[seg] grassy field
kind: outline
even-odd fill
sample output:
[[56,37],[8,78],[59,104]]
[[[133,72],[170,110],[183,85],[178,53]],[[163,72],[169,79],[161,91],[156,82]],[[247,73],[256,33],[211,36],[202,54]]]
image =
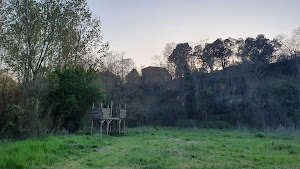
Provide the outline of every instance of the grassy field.
[[97,135],[93,136],[79,135],[51,136],[44,138],[23,140],[25,141],[9,142],[2,141],[0,144],[0,168],[181,168],[286,168],[300,168],[300,139],[299,134],[291,134],[283,133],[279,134],[273,133],[230,131],[207,129],[186,129],[164,128],[155,129],[153,128],[138,128],[134,129],[130,129],[126,135],[120,136],[105,136],[101,138]]

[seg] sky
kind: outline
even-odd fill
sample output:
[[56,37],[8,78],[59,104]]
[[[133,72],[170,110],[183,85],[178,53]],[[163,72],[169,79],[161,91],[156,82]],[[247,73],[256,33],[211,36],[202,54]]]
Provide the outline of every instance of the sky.
[[108,41],[110,45],[110,50],[117,52],[126,52],[125,58],[132,58],[135,62],[137,68],[151,65],[153,56],[161,54],[166,44],[172,42],[178,43],[191,42],[195,43],[205,39],[211,42],[218,38],[238,38],[255,37],[259,34],[264,34],[266,37],[271,39],[280,34],[290,34],[292,30],[300,27],[300,0],[87,0],[90,9],[95,17],[100,18],[104,37],[104,41]]

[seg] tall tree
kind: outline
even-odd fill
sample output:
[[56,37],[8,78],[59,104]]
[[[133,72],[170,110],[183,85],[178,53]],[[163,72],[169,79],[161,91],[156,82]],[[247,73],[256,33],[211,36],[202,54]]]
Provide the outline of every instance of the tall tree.
[[172,53],[175,48],[176,48],[177,44],[173,42],[169,43],[166,44],[162,54],[164,59],[162,60],[165,60],[166,64],[165,62],[166,65],[165,66],[169,73],[171,74],[172,78],[174,78],[176,73],[176,66],[173,62],[169,61],[169,57]]
[[189,45],[188,43],[181,43],[176,46],[176,47],[173,51],[171,55],[169,56],[168,60],[172,62],[176,65],[176,78],[183,77],[186,71],[189,71],[188,58],[191,55],[192,49]]
[[233,49],[232,49],[234,45],[234,42],[235,40],[231,38],[228,38],[224,40],[223,39],[222,43],[220,43],[217,49],[219,49],[219,51],[216,56],[216,57],[220,59],[222,68],[223,68],[223,71],[229,64],[229,59],[231,58],[229,58],[233,53]]
[[212,43],[210,44],[206,44],[204,50],[203,48],[202,54],[199,50],[195,51],[197,55],[199,55],[202,60],[210,69],[211,72],[216,64],[215,61],[219,60],[220,63],[223,69],[224,69],[228,66],[229,58],[232,54],[233,52],[232,47],[234,43],[234,39],[230,38],[223,40],[219,38]]
[[278,44],[276,40],[272,41],[271,40],[266,38],[264,35],[260,34],[255,38],[251,38],[249,37],[247,38],[242,46],[240,46],[240,51],[239,55],[243,58],[244,61],[248,61],[256,63],[260,62],[262,63],[266,63],[270,62],[272,58],[274,53],[277,49],[278,48]]
[[40,1],[34,0],[9,0],[6,9],[0,9],[2,13],[8,18],[4,21],[0,21],[3,33],[1,34],[0,43],[3,48],[3,57],[5,61],[12,70],[18,73],[19,77],[25,82],[34,79],[47,68],[52,69],[55,67],[66,67],[79,64],[88,67],[96,62],[90,63],[95,50],[99,55],[103,55],[107,47],[107,43],[102,43],[102,36],[100,30],[100,20],[91,18],[91,12],[88,10],[86,1],[70,1],[64,0],[60,1],[44,0]]
[[125,81],[125,78],[129,71],[133,69],[135,64],[133,60],[130,58],[125,58],[125,52],[118,53],[116,52],[109,52],[107,56],[104,61],[104,64],[105,70],[109,71],[113,73],[118,76],[120,76],[123,81]]
[[210,72],[214,70],[215,61],[214,52],[214,48],[213,44],[207,43],[206,43],[204,48],[202,52],[202,55],[200,55],[200,59],[202,60],[204,68],[205,67]]
[[126,77],[126,82],[130,85],[136,85],[140,84],[141,80],[141,78],[137,70],[136,69],[132,69],[128,74]]
[[[283,49],[287,50],[288,51],[282,54],[286,57],[284,58],[289,58],[294,59],[296,63],[297,73],[297,80],[298,86],[297,84],[298,96],[299,101],[300,104],[300,34],[300,27],[296,29],[295,29],[290,36],[291,37],[284,36],[286,37],[281,36],[281,38],[278,38],[278,40],[282,45]],[[300,107],[299,103],[299,105],[299,109]]]

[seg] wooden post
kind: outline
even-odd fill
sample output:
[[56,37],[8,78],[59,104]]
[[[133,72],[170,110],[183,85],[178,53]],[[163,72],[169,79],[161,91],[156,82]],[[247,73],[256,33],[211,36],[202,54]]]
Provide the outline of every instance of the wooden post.
[[125,129],[125,118],[123,121],[124,127],[123,125],[124,129],[124,134],[126,132]]
[[109,129],[108,126],[109,128],[109,124],[108,121],[110,120],[106,120],[107,126],[107,136],[108,134]]
[[107,136],[109,132],[110,123],[112,120],[106,120],[107,124]]
[[93,118],[91,121],[91,134],[92,136],[93,124]]
[[102,136],[102,130],[103,124],[105,121],[106,120],[101,120],[100,123],[100,136]]
[[118,122],[118,129],[120,135],[121,125],[122,119],[121,121],[121,118]]
[[[109,132],[111,133],[112,132],[112,128],[113,122],[112,125],[109,125]],[[110,123],[111,123],[111,122],[110,121]]]
[[110,113],[110,117],[112,117],[112,113],[113,105],[113,101],[111,101],[111,106]]
[[118,116],[120,119],[120,114],[121,106],[119,103],[118,112]]

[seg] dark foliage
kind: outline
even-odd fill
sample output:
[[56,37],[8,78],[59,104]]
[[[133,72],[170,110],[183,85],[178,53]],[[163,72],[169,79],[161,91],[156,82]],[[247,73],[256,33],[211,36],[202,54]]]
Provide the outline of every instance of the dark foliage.
[[26,125],[25,118],[24,110],[19,106],[15,105],[11,105],[6,108],[8,109],[0,113],[0,128],[1,130],[0,135],[3,139],[3,137],[10,138],[21,137],[23,133],[25,128],[23,127]]
[[97,74],[93,69],[85,70],[79,67],[62,70],[57,70],[49,75],[49,89],[47,92],[46,97],[49,109],[50,109],[53,121],[53,127],[55,130],[64,128],[71,132],[77,131],[79,129],[81,120],[88,112],[93,102],[97,102],[104,99],[103,90],[101,84],[97,83]]

